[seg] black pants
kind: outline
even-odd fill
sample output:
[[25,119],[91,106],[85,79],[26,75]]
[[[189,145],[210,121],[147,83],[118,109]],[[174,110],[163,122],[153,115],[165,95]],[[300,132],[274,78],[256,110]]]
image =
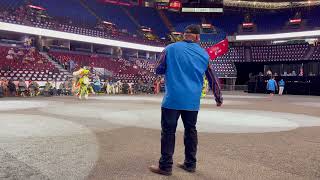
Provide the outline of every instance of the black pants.
[[185,156],[185,162],[184,160],[185,165],[189,168],[196,168],[196,157],[198,140],[196,126],[198,111],[189,111],[177,110],[162,108],[161,121],[162,132],[161,133],[161,157],[159,161],[159,168],[166,171],[172,171],[173,157],[175,146],[175,137],[176,129],[179,117],[181,116],[185,129],[184,134]]

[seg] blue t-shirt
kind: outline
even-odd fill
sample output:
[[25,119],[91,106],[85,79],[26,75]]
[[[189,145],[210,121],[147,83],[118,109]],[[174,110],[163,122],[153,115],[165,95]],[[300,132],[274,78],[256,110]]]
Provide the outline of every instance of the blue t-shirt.
[[276,81],[272,79],[270,79],[269,81],[268,79],[267,90],[274,91],[276,90]]
[[286,86],[285,85],[285,84],[284,80],[280,80],[279,82],[279,86],[282,87]]
[[165,52],[165,60],[166,64],[165,77],[165,95],[162,103],[162,107],[170,109],[181,110],[194,111],[198,111],[200,106],[200,98],[203,85],[203,78],[204,74],[208,67],[209,61],[209,56],[206,51],[202,48],[196,43],[185,41],[174,43],[166,47]]

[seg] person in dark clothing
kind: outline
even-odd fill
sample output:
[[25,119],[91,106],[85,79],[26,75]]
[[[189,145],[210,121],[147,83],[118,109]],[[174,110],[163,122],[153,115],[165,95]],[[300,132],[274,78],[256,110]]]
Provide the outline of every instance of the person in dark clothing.
[[221,106],[223,98],[220,91],[220,87],[218,79],[213,72],[209,62],[210,58],[208,54],[198,43],[200,39],[200,27],[196,25],[191,25],[186,28],[184,35],[184,41],[174,43],[166,47],[161,56],[159,64],[156,70],[156,74],[165,74],[165,93],[162,104],[161,113],[161,155],[158,166],[154,165],[150,166],[150,171],[159,174],[168,176],[172,174],[173,157],[175,146],[175,137],[176,129],[179,117],[181,116],[184,126],[185,161],[182,163],[178,163],[178,166],[184,170],[190,172],[195,172],[197,159],[196,158],[198,139],[196,126],[198,113],[200,106],[200,100],[203,84],[203,76],[206,75],[210,85],[211,89],[213,89],[217,106]]
[[8,84],[8,88],[10,93],[10,96],[16,96],[16,86],[13,82],[12,80],[9,80]]
[[24,79],[20,79],[18,85],[19,91],[19,95],[23,97],[27,96],[26,95],[27,86]]
[[0,84],[0,97],[3,97],[4,95],[4,90],[2,86]]

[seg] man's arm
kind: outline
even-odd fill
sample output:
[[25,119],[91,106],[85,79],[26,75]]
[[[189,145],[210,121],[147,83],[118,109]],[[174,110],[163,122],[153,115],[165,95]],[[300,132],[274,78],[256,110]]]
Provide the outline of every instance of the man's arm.
[[207,71],[205,73],[209,83],[210,88],[213,92],[215,97],[215,100],[218,106],[219,106],[223,103],[223,99],[221,91],[220,83],[218,78],[216,74],[215,74],[211,65],[209,63]]
[[160,56],[159,61],[157,64],[156,69],[156,74],[162,75],[165,74],[166,70],[166,54],[165,50],[163,50]]

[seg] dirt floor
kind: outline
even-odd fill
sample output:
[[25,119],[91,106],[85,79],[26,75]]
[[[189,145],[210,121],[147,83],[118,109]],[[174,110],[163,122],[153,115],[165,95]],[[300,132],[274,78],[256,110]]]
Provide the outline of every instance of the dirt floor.
[[[95,96],[86,101],[80,101],[73,97],[4,98],[0,100],[0,179],[37,179],[70,180],[88,179],[93,180],[134,179],[170,179],[174,180],[203,179],[228,179],[232,180],[239,179],[253,180],[266,179],[275,180],[292,179],[320,179],[320,97],[300,96],[277,96],[270,100],[267,95],[247,94],[225,94],[225,104],[220,108],[215,106],[213,98],[209,96],[202,100],[202,106],[199,116],[198,123],[199,139],[197,172],[193,174],[187,173],[177,168],[173,168],[173,175],[169,178],[150,173],[147,167],[153,164],[157,164],[160,154],[160,116],[161,96]],[[183,127],[180,120],[174,159],[175,163],[184,159]]]

